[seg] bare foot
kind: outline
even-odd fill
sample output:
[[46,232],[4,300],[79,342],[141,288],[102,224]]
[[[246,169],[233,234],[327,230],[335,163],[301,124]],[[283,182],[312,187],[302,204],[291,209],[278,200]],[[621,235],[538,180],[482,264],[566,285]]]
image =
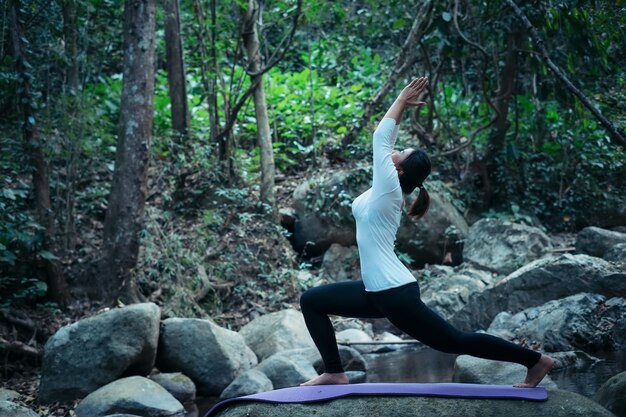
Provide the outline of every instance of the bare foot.
[[535,387],[542,381],[546,374],[550,372],[554,365],[554,360],[548,356],[542,355],[539,361],[533,367],[529,368],[525,379],[524,383],[518,384],[513,385],[519,388],[531,388]]
[[342,373],[324,373],[315,378],[312,379],[304,383],[300,384],[300,386],[329,385],[348,384],[349,380],[345,373],[341,372]]

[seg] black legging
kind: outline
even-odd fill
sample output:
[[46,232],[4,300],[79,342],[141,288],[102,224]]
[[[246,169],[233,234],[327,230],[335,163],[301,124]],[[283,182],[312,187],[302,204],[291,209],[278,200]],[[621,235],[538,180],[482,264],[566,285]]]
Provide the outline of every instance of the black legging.
[[303,315],[309,331],[323,359],[326,372],[333,373],[343,372],[333,327],[328,315],[361,318],[388,318],[392,324],[416,339],[433,348],[448,353],[467,354],[481,358],[518,363],[530,368],[539,361],[541,354],[488,334],[463,332],[455,328],[426,306],[420,299],[420,290],[417,282],[378,292],[367,292],[362,281],[348,281],[311,288],[302,294],[300,301]]

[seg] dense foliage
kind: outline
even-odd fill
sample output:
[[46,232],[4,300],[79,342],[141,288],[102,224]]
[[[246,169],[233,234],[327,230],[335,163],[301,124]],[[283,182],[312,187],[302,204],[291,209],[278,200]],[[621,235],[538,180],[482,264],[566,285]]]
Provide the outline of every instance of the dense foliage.
[[[616,204],[611,196],[626,196],[625,153],[590,114],[549,71],[514,15],[499,1],[485,0],[478,2],[433,1],[424,35],[409,51],[401,48],[423,1],[346,0],[328,3],[307,1],[293,43],[282,61],[264,76],[277,170],[292,179],[308,175],[317,167],[359,162],[368,156],[370,130],[385,108],[381,106],[353,144],[342,146],[342,138],[360,119],[367,104],[385,83],[399,55],[416,54],[417,60],[384,101],[388,105],[403,82],[420,73],[431,76],[430,109],[410,117],[400,141],[424,146],[435,158],[439,179],[456,187],[462,204],[477,212],[499,213],[521,219],[536,217],[551,231],[573,231],[592,222],[589,206]],[[70,272],[97,254],[114,161],[121,90],[123,0],[24,0],[18,3],[37,119],[22,121],[19,95],[24,82],[14,66],[9,19],[11,1],[3,3],[0,60],[0,308],[22,300],[41,300],[47,286],[37,260],[60,257]],[[217,111],[221,128],[235,102],[250,85],[241,48],[239,23],[241,2],[216,2],[216,30],[211,26],[210,0],[180,3],[192,133],[185,141],[173,140],[161,22],[157,29],[159,54],[154,116],[153,160],[141,262],[136,271],[138,284],[144,296],[170,300],[181,286],[189,289],[187,301],[204,302],[207,310],[223,312],[222,297],[226,291],[251,307],[266,295],[262,282],[280,283],[286,294],[273,295],[275,305],[288,301],[301,285],[289,269],[298,267],[297,259],[279,260],[272,255],[251,267],[259,252],[248,246],[255,226],[269,237],[250,246],[283,242],[282,232],[263,214],[268,210],[256,202],[259,167],[254,108],[250,99],[239,113],[229,138],[233,145],[234,178],[220,175],[217,146],[210,133],[209,79],[217,80]],[[622,132],[626,126],[626,48],[626,8],[613,1],[527,1],[519,3],[544,38],[554,60],[572,80]],[[22,141],[22,122],[39,126],[50,175],[52,208],[58,228],[59,254],[41,250],[44,231],[34,213],[30,156]],[[296,1],[266,1],[263,12],[262,42],[268,57],[287,32]],[[495,115],[490,103],[509,93],[501,147],[492,147],[497,130],[492,126],[471,137],[476,128],[488,125]],[[472,167],[486,157],[493,158],[489,199],[485,199],[483,183]],[[68,77],[73,61],[80,72],[80,89],[72,90]],[[77,35],[77,51],[67,49],[71,30]],[[503,76],[512,78],[511,91],[500,91]],[[513,50],[516,61],[513,73],[504,73]],[[448,156],[437,156],[470,141],[471,145]],[[77,15],[73,27],[67,27],[68,7]],[[193,299],[202,286],[213,288],[201,299]],[[212,47],[218,66],[207,66]],[[223,250],[217,256],[209,247]]]

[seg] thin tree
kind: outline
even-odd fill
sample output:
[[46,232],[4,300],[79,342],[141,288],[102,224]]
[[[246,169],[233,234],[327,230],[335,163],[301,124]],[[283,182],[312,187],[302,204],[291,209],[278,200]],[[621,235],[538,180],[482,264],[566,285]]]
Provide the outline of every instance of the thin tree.
[[[260,195],[261,201],[273,207],[274,203],[275,166],[264,85],[263,80],[263,74],[250,75],[251,83],[255,86],[253,93],[257,130],[257,141],[260,151],[261,175],[261,186]],[[256,0],[248,0],[247,9],[243,11],[243,15],[241,27],[241,34],[248,57],[248,70],[254,73],[262,69],[263,64],[258,33],[257,22],[260,18],[262,12],[260,3]]]
[[164,0],[163,4],[165,15],[164,23],[165,35],[166,63],[169,91],[171,106],[172,128],[179,136],[185,136],[189,133],[190,127],[190,117],[187,97],[187,93],[181,31],[179,5],[178,0]]
[[147,174],[153,117],[153,104],[155,68],[155,0],[126,0],[124,11],[124,51],[122,92],[120,109],[119,130],[112,186],[105,218],[103,248],[103,257],[98,263],[96,288],[91,288],[101,300],[110,302],[121,296],[132,302],[140,298],[133,281],[131,272],[137,263],[140,239],[139,234],[143,225],[144,209],[147,191]]
[[23,142],[32,165],[32,179],[35,195],[35,201],[38,221],[45,229],[43,248],[49,254],[43,260],[47,274],[49,295],[59,306],[64,307],[69,297],[67,286],[59,260],[54,255],[56,249],[56,225],[51,204],[50,189],[48,168],[43,149],[43,143],[38,126],[38,119],[35,109],[31,82],[32,76],[29,72],[30,65],[27,58],[27,51],[24,44],[26,39],[20,19],[20,0],[11,0],[9,14],[12,52],[19,84],[18,93],[18,104]]

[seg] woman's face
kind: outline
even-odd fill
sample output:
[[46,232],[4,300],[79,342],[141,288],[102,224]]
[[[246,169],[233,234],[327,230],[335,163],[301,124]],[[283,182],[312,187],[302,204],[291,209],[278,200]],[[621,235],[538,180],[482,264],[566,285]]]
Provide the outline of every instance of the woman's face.
[[401,168],[401,165],[404,160],[409,157],[414,150],[413,148],[407,148],[407,149],[400,151],[392,151],[391,158],[394,165],[399,174],[403,172]]

